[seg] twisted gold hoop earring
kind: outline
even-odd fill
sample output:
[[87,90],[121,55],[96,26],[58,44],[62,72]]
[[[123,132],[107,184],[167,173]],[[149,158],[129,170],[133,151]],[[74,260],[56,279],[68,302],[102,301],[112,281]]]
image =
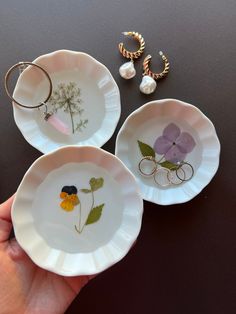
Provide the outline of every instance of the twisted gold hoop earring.
[[130,36],[132,37],[139,42],[139,49],[136,51],[132,52],[126,49],[125,48],[123,43],[119,43],[119,49],[120,53],[126,58],[131,60],[130,61],[125,63],[119,68],[119,72],[121,76],[125,79],[130,79],[135,76],[136,72],[135,68],[134,67],[134,59],[138,59],[142,54],[144,52],[145,46],[145,42],[143,36],[137,32],[131,31],[127,32],[123,32],[122,34],[126,36]]
[[150,70],[149,65],[150,62],[152,57],[151,55],[146,56],[143,62],[143,76],[142,81],[140,85],[140,91],[145,94],[150,94],[154,92],[156,88],[156,84],[157,85],[155,80],[158,80],[164,77],[169,73],[170,65],[170,64],[167,58],[163,53],[164,52],[160,51],[159,54],[164,62],[164,69],[163,71],[159,73],[155,73]]

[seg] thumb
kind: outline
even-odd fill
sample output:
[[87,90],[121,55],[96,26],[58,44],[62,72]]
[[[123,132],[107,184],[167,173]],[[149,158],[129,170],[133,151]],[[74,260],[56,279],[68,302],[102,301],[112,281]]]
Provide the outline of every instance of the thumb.
[[0,243],[7,241],[9,238],[10,233],[12,228],[11,217],[11,209],[14,198],[14,195],[11,197],[5,202],[0,205]]

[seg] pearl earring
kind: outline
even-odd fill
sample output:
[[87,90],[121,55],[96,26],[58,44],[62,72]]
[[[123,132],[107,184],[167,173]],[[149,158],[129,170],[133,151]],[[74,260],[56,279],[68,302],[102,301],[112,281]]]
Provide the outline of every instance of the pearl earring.
[[170,66],[169,62],[167,58],[163,53],[164,52],[160,51],[159,54],[164,62],[164,70],[160,73],[153,73],[149,68],[149,63],[151,60],[151,55],[146,56],[143,62],[143,77],[140,86],[140,91],[145,94],[150,94],[154,92],[156,88],[156,80],[160,79],[164,77],[168,74]]
[[122,55],[126,58],[130,59],[130,61],[125,63],[119,68],[119,72],[122,78],[123,77],[125,79],[129,79],[133,78],[136,74],[136,71],[134,67],[134,59],[135,59],[139,58],[142,54],[145,48],[145,43],[144,39],[141,34],[131,31],[129,32],[124,32],[122,33],[126,36],[131,36],[136,40],[139,42],[140,46],[138,50],[134,52],[131,52],[127,50],[124,48],[124,44],[122,43],[119,44],[119,50]]

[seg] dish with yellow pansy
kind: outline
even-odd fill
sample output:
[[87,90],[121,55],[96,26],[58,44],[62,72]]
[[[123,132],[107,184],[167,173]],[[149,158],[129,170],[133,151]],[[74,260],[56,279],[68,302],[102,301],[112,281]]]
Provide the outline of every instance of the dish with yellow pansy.
[[90,146],[81,147],[75,146],[67,146],[43,156],[36,160],[26,173],[17,191],[12,212],[12,216],[15,235],[20,245],[30,257],[38,266],[61,275],[68,276],[87,275],[99,273],[120,260],[128,253],[139,233],[141,226],[143,203],[135,178],[119,159],[113,155],[101,149]]

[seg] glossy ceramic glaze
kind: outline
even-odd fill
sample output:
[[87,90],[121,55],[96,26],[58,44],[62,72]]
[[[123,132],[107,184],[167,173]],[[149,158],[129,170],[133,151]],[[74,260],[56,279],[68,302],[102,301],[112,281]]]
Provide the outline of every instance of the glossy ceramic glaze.
[[[89,55],[85,53],[66,50],[59,50],[39,57],[32,61],[45,69],[51,78],[53,85],[53,90],[52,95],[47,104],[47,112],[52,113],[69,128],[69,136],[58,131],[52,124],[48,123],[44,120],[44,116],[45,106],[39,109],[26,109],[14,104],[14,114],[15,122],[25,138],[30,144],[42,152],[46,153],[63,146],[68,145],[92,145],[98,147],[102,146],[112,135],[120,117],[120,96],[118,87],[108,69],[102,64]],[[13,94],[15,99],[26,106],[31,106],[36,105],[43,101],[48,92],[49,87],[49,83],[45,76],[33,67],[29,66],[19,77]]]
[[[146,200],[163,205],[167,205],[186,202],[196,196],[211,180],[215,174],[219,166],[220,144],[213,124],[199,109],[194,106],[175,99],[162,99],[164,100],[153,101],[146,104],[132,113],[126,120],[120,130],[116,142],[116,154],[124,163],[135,176],[141,189],[142,197]],[[186,155],[186,160],[191,164],[194,170],[194,174],[192,179],[177,186],[170,186],[163,188],[159,186],[149,178],[142,176],[139,171],[138,165],[142,157],[137,141],[141,141],[153,147],[157,138],[162,135],[164,128],[171,123],[176,124],[182,131],[190,134],[195,141],[196,145],[190,154]]]
[[[88,146],[84,147],[69,146],[43,156],[34,162],[25,175],[17,191],[13,206],[12,217],[15,234],[19,243],[35,263],[41,267],[56,273],[67,276],[85,275],[99,273],[120,260],[126,255],[138,236],[141,226],[143,203],[135,178],[117,157],[98,148]],[[66,186],[74,186],[77,190],[77,202],[72,205],[64,202],[70,202],[61,191]]]

